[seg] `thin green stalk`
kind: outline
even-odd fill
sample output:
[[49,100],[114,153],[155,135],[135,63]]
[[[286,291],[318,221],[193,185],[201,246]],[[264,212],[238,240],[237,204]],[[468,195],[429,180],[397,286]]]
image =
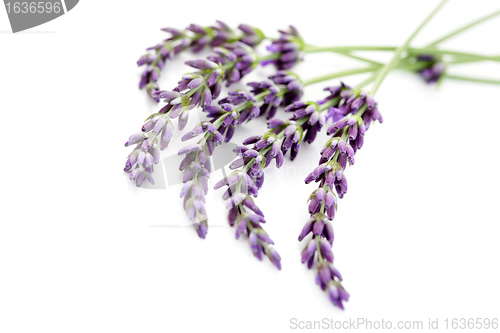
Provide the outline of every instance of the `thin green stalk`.
[[393,46],[337,46],[323,47],[319,47],[308,45],[303,52],[308,53],[315,53],[328,51],[338,53],[344,53],[352,51],[392,51],[397,48]]
[[[333,99],[332,99],[328,101],[323,104],[321,104],[319,108],[320,112],[325,111],[323,110],[327,110],[332,106],[338,104],[338,103],[340,100],[340,98],[338,97]],[[308,116],[306,116],[302,119],[307,119],[308,121]]]
[[[382,63],[369,59],[351,54],[350,51],[343,51],[331,50],[332,52],[337,53],[344,56],[358,60],[375,65],[383,65]],[[320,49],[321,48],[311,45],[306,45],[306,53],[313,53],[317,52],[313,50]],[[319,52],[323,52],[321,51],[316,51]]]
[[440,38],[429,44],[426,46],[429,47],[434,46],[458,34],[481,23],[494,17],[500,15],[500,10],[496,12],[495,12],[484,17],[480,19],[470,23],[452,32],[445,36]]
[[445,74],[444,77],[450,79],[466,81],[473,82],[485,83],[492,84],[500,84],[500,80],[494,80],[479,78],[469,77],[453,75],[449,75]]
[[[375,72],[381,69],[384,65],[382,65],[360,68],[338,72],[333,73],[325,75],[308,80],[304,81],[304,86],[337,78],[339,78],[351,75],[366,73]],[[418,63],[414,64],[398,64],[397,69],[413,72],[427,66],[427,63]],[[376,76],[372,76],[367,79],[356,86],[354,89],[360,89],[375,80]]]
[[[463,57],[461,58],[456,60],[450,61],[449,60],[448,64],[460,64],[472,62],[477,62],[478,60],[478,58],[476,57]],[[496,59],[500,60],[500,56],[493,56],[494,59]]]
[[[371,51],[391,51],[396,50],[396,47],[388,46],[347,46],[325,47],[318,47],[310,45],[306,45],[305,53],[312,53],[328,51],[337,53],[349,57],[375,65],[382,65],[381,63],[365,58],[349,54],[353,51],[360,51],[364,50]],[[500,11],[497,11],[468,24],[432,42],[422,49],[412,49],[412,51],[429,51],[430,48],[434,48],[436,45],[465,31],[475,26],[499,15],[500,15]],[[449,54],[465,58],[463,59],[459,59],[449,62],[450,64],[454,64],[489,60],[496,61],[500,61],[500,56],[496,56],[492,57],[448,51],[441,50],[439,54]]]
[[331,79],[352,75],[364,73],[371,72],[381,67],[379,66],[372,66],[368,67],[349,70],[333,73],[318,77],[305,81],[303,82],[304,86],[306,86],[315,83],[325,81]]
[[[500,56],[488,56],[477,54],[457,51],[436,49],[431,47],[426,47],[422,48],[408,48],[408,52],[416,54],[425,54],[446,55],[450,55],[458,57],[465,58],[464,60],[459,60],[455,61],[456,63],[463,62],[469,62],[481,60],[488,60],[500,62]],[[395,51],[399,48],[392,46],[334,46],[332,47],[315,47],[309,51],[306,49],[305,53],[329,52],[333,52],[337,53],[344,54],[351,51],[368,50],[377,51]]]
[[378,74],[375,80],[371,93],[375,94],[383,80],[384,80],[389,71],[396,67],[396,66],[401,59],[401,54],[408,49],[410,43],[413,39],[428,22],[448,0],[443,0],[438,6],[424,21],[413,33],[406,41],[405,43],[396,50],[393,57],[389,63],[384,66]]
[[275,60],[279,58],[280,56],[280,54],[278,53],[274,53],[264,56],[258,58],[258,62],[260,62],[268,60]]
[[475,58],[477,62],[477,60],[487,60],[500,62],[500,56],[487,56],[476,54],[464,52],[457,51],[445,50],[430,48],[409,48],[407,52],[418,54],[422,54],[445,55],[449,55],[468,58],[466,59],[471,59]]
[[362,57],[357,56],[350,53],[344,52],[339,52],[337,53],[347,57],[362,61],[373,65],[377,65],[381,66],[384,64],[373,60]]

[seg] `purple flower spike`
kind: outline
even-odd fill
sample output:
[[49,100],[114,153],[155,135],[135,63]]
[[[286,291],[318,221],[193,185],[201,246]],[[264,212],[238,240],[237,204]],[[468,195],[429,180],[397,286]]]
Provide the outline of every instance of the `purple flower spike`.
[[299,34],[296,28],[290,26],[288,31],[284,31],[280,30],[280,38],[273,40],[271,45],[267,46],[267,50],[276,55],[275,59],[262,61],[262,65],[266,65],[270,63],[274,64],[279,70],[286,70],[291,68],[304,59],[303,58],[302,52],[305,46],[303,39]]
[[[349,299],[349,295],[340,283],[342,279],[337,269],[332,266],[334,258],[331,247],[334,240],[334,231],[330,221],[334,219],[337,206],[337,199],[335,191],[341,199],[346,193],[348,188],[347,181],[344,173],[347,163],[354,164],[354,156],[357,150],[362,147],[365,133],[372,121],[377,120],[381,122],[382,118],[377,108],[377,104],[371,95],[361,91],[354,91],[343,83],[341,86],[324,89],[330,92],[330,96],[319,102],[320,108],[328,108],[328,119],[333,119],[333,124],[327,129],[327,135],[333,136],[326,143],[320,153],[319,165],[306,177],[305,184],[314,181],[319,183],[318,189],[313,192],[309,198],[308,210],[311,215],[299,236],[299,241],[303,240],[308,233],[312,232],[312,238],[302,252],[302,262],[308,264],[308,268],[312,268],[316,264],[317,275],[316,280],[322,289],[327,292],[332,303],[340,308],[344,308],[343,303]],[[307,103],[297,103],[294,105],[287,107],[286,111],[297,113],[301,116],[306,113]],[[309,252],[314,248],[314,254]]]
[[[193,223],[197,231],[200,238],[205,238],[208,230],[207,217],[204,205],[206,195],[208,191],[208,179],[210,172],[210,158],[216,146],[222,143],[222,140],[217,138],[222,134],[217,131],[211,122],[201,122],[183,137],[183,141],[193,138],[199,135],[203,134],[203,138],[196,144],[188,145],[180,149],[179,155],[186,154],[185,159],[181,162],[180,169],[183,173],[183,181],[185,184],[181,191],[181,195],[184,199],[184,208],[189,218]],[[219,188],[225,185],[226,179],[218,183],[214,187]]]

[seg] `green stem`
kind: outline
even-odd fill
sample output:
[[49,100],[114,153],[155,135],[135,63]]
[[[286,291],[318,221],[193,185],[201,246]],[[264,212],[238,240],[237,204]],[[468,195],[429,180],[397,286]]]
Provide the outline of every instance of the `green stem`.
[[407,52],[418,54],[423,54],[444,55],[448,55],[462,57],[466,58],[470,60],[475,58],[475,60],[488,60],[500,62],[500,56],[487,56],[476,54],[464,52],[447,50],[443,50],[431,48],[409,48]]
[[362,61],[373,65],[377,65],[381,66],[384,64],[373,60],[358,56],[354,55],[350,53],[344,52],[339,52],[337,53],[347,57]]
[[[335,98],[334,98],[328,101],[323,104],[320,105],[319,110],[321,112],[325,110],[328,110],[330,107],[339,103],[340,99],[339,97]],[[305,119],[307,119],[308,121],[309,116],[306,116],[302,118]]]
[[[461,58],[456,60],[450,61],[449,60],[448,64],[460,64],[473,62],[477,62],[478,60],[478,58],[476,57],[461,57]],[[498,59],[500,60],[500,56],[493,56],[493,58]]]
[[373,88],[371,93],[375,94],[383,80],[384,80],[389,71],[396,67],[396,66],[401,59],[401,54],[408,49],[410,43],[413,39],[428,22],[447,1],[448,0],[443,0],[436,8],[424,21],[413,33],[406,41],[405,43],[396,50],[393,57],[389,63],[384,66],[378,74],[375,80]]
[[[375,72],[384,66],[380,65],[378,66],[372,66],[363,68],[359,68],[355,69],[332,73],[304,81],[304,86],[336,78],[339,78],[351,75],[366,73]],[[413,72],[413,71],[417,71],[427,66],[427,63],[421,62],[422,63],[398,65],[397,69]],[[354,89],[360,89],[367,85],[375,80],[375,76],[372,76],[367,79],[356,86]]]
[[[350,53],[349,52],[351,51],[339,51],[334,48],[328,48],[332,50],[325,50],[337,53],[344,56],[348,57],[375,65],[382,65],[384,64],[373,60],[362,57],[357,56]],[[306,48],[305,53],[324,52],[320,50],[322,49],[322,48],[311,45],[306,45]],[[317,50],[319,51],[314,51]]]
[[259,63],[263,61],[270,60],[274,60],[278,59],[281,55],[278,53],[273,53],[262,57],[258,57],[257,63],[258,61]]
[[495,12],[484,17],[480,19],[470,23],[458,29],[439,39],[438,39],[431,43],[426,46],[429,47],[434,46],[460,33],[479,24],[496,16],[500,15],[500,10],[496,12]]
[[318,257],[318,261],[321,262],[324,260],[320,250],[321,248],[321,239],[320,235],[316,235],[318,236],[315,236],[315,240],[317,244],[316,248],[316,252]]
[[453,75],[449,75],[445,74],[444,76],[445,78],[459,80],[473,82],[485,83],[492,84],[500,84],[500,80],[494,80],[478,78],[470,77],[459,76]]
[[364,73],[371,72],[381,67],[379,66],[371,66],[369,67],[361,68],[343,71],[329,74],[318,77],[305,81],[303,82],[304,86],[310,85],[311,84],[328,80],[345,76]]
[[[458,59],[455,63],[462,62],[469,62],[481,60],[487,60],[496,61],[500,62],[500,56],[487,56],[483,55],[464,52],[450,50],[446,50],[436,49],[432,47],[425,47],[423,48],[408,48],[408,52],[416,54],[450,55],[468,59],[464,61]],[[344,54],[351,51],[365,50],[380,51],[397,51],[398,48],[391,46],[336,46],[332,47],[316,47],[308,52],[307,47],[305,53],[327,52],[332,52]]]
[[392,51],[396,48],[393,46],[339,46],[319,47],[308,45],[303,52],[308,53],[331,52],[340,53],[344,53],[354,51]]

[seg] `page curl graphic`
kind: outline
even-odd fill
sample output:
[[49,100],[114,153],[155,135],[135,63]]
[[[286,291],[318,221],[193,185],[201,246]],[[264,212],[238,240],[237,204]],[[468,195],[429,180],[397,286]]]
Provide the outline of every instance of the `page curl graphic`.
[[41,1],[35,0],[18,1],[14,0],[4,0],[4,3],[13,33],[19,32],[25,30],[38,26],[55,19],[63,15],[72,9],[78,4],[79,0],[45,0]]

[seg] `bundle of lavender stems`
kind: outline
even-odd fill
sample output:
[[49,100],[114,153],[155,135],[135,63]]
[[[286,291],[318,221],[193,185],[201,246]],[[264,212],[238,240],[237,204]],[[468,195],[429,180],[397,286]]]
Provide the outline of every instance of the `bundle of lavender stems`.
[[[301,230],[297,230],[298,240],[305,244],[300,256],[302,263],[315,270],[316,282],[334,305],[343,309],[350,296],[343,285],[340,272],[334,265],[332,246],[334,239],[333,220],[337,214],[338,200],[347,194],[346,166],[355,164],[355,155],[363,146],[366,133],[373,122],[384,122],[374,96],[389,72],[396,69],[417,73],[425,83],[440,84],[445,78],[496,84],[500,81],[448,75],[446,70],[457,63],[489,60],[500,61],[499,57],[439,49],[440,43],[482,22],[499,15],[500,11],[474,21],[422,48],[410,48],[410,42],[446,1],[443,1],[401,46],[367,47],[332,46],[326,47],[312,46],[306,43],[295,27],[280,31],[277,38],[267,37],[260,29],[244,24],[239,25],[237,31],[220,21],[208,27],[191,24],[184,30],[164,28],[171,36],[149,50],[137,62],[139,66],[145,65],[139,84],[154,101],[165,103],[158,112],[147,118],[140,131],[130,136],[125,146],[136,145],[126,160],[124,169],[138,187],[146,180],[154,184],[154,165],[159,162],[161,151],[167,148],[175,133],[174,119],[178,118],[177,129],[181,130],[186,126],[190,110],[201,108],[207,117],[179,139],[188,143],[177,152],[184,157],[179,166],[183,181],[181,193],[182,206],[200,238],[205,239],[208,231],[208,217],[205,201],[211,169],[211,157],[218,146],[231,141],[236,130],[258,117],[267,117],[267,128],[249,137],[234,149],[235,159],[229,166],[230,174],[217,182],[213,189],[223,188],[222,197],[226,204],[228,224],[235,229],[235,237],[247,239],[253,254],[259,261],[266,255],[273,265],[281,270],[281,259],[269,234],[264,230],[265,218],[255,199],[263,188],[266,170],[273,162],[278,169],[288,160],[298,160],[301,145],[314,143],[318,133],[324,128],[329,138],[319,153],[318,166],[312,170],[305,180],[306,185],[314,181],[319,185],[309,196],[307,208],[310,217]],[[364,62],[365,66],[324,75],[305,81],[292,71],[297,64],[307,60],[307,55],[315,52],[332,52]],[[167,61],[182,52],[198,52],[206,48],[213,53],[206,58],[186,61],[193,71],[183,75],[172,90],[161,90],[157,81]],[[277,72],[263,81],[247,82],[248,90],[230,90],[225,96],[221,96],[222,87],[241,81],[258,66],[273,65]],[[354,55],[359,50],[378,52],[389,51],[394,53],[392,60],[385,64]],[[314,101],[303,100],[304,88],[324,81],[324,98]],[[370,73],[369,78],[353,87],[343,82],[326,82],[360,73]],[[270,41],[266,54],[259,54],[255,48],[266,40]],[[278,109],[283,109],[289,116],[276,117]]]

